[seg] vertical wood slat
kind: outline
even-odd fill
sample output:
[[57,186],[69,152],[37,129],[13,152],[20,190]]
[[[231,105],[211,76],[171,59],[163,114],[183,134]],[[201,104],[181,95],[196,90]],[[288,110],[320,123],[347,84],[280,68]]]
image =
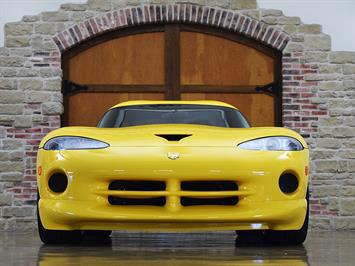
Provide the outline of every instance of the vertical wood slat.
[[165,27],[165,90],[166,88],[165,97],[166,100],[180,100],[180,27],[177,25],[173,25],[167,24]]

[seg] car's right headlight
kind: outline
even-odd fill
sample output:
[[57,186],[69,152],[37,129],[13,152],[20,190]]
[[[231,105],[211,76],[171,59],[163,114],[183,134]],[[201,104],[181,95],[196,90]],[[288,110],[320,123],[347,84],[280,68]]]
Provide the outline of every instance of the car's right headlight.
[[44,146],[44,150],[74,150],[95,149],[102,149],[110,146],[106,143],[101,141],[89,138],[84,137],[70,136],[63,136],[61,137],[56,137],[51,139],[46,142]]
[[303,150],[304,148],[302,144],[296,139],[291,137],[283,136],[275,136],[271,137],[266,137],[252,140],[244,142],[238,145],[239,148],[247,150],[256,150],[277,151],[296,151]]

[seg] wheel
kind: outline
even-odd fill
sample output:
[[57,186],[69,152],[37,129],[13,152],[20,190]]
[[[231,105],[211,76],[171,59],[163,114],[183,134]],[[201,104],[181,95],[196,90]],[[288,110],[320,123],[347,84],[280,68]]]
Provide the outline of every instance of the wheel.
[[79,244],[81,241],[83,236],[81,231],[79,230],[49,230],[44,228],[41,219],[39,212],[38,205],[39,199],[40,197],[38,192],[37,194],[37,216],[38,230],[41,241],[46,244]]
[[308,228],[309,214],[309,191],[307,190],[306,198],[307,202],[307,207],[306,216],[304,222],[302,226],[299,230],[287,230],[283,231],[271,230],[254,230],[236,231],[238,236],[236,242],[242,244],[256,244],[261,243],[267,245],[298,245],[302,244],[305,240],[307,235]]

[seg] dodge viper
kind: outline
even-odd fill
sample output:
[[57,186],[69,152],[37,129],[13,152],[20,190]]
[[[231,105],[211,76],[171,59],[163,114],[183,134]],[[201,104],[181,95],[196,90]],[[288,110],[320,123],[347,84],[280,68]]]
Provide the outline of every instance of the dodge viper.
[[214,101],[129,101],[114,106],[105,113],[96,127],[65,127],[50,132],[40,143],[37,161],[38,203],[38,227],[41,240],[45,243],[79,243],[86,234],[92,234],[96,237],[108,237],[112,230],[182,231],[201,230],[236,230],[238,237],[247,239],[256,235],[266,241],[288,244],[300,244],[306,239],[308,224],[308,147],[303,138],[297,133],[289,129],[278,127],[251,127],[238,109],[226,103]]

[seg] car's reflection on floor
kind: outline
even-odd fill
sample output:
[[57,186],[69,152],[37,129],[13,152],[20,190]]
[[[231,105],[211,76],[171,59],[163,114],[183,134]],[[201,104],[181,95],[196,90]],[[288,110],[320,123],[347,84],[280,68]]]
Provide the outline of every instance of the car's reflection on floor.
[[235,245],[235,238],[233,234],[229,232],[228,233],[206,234],[200,233],[176,234],[121,233],[112,236],[112,243],[101,243],[99,246],[95,241],[89,240],[78,246],[42,246],[39,250],[38,261],[38,265],[94,265],[98,266],[105,265],[125,265],[136,266],[149,265],[160,266],[167,265],[171,266],[180,265],[188,266],[193,265],[226,265],[230,266],[235,265],[285,265],[289,266],[298,265],[309,265],[307,261],[307,254],[304,246],[293,247],[241,246]]

